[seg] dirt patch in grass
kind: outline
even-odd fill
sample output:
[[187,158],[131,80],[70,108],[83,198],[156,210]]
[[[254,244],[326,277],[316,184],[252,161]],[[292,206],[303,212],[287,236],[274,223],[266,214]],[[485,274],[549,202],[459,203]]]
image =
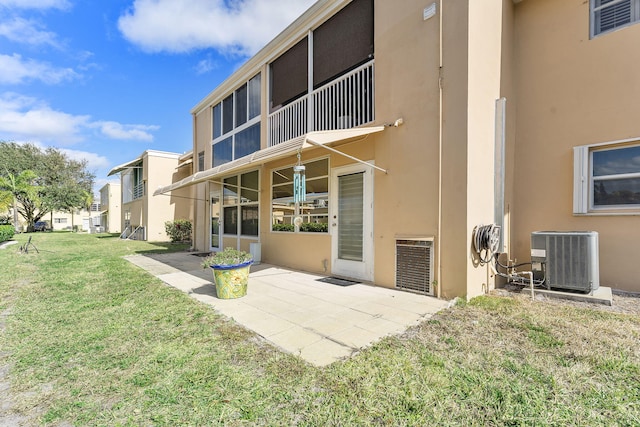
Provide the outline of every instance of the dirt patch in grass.
[[[535,297],[536,301],[543,302],[546,304],[560,306],[569,306],[573,307],[597,310],[606,312],[627,314],[636,315],[640,315],[640,294],[621,291],[614,291],[612,305],[610,306],[603,304],[557,298],[550,298],[538,293]],[[494,290],[492,294],[498,296],[508,297],[525,300],[530,300],[530,294],[528,290],[517,286],[507,286],[507,287]]]

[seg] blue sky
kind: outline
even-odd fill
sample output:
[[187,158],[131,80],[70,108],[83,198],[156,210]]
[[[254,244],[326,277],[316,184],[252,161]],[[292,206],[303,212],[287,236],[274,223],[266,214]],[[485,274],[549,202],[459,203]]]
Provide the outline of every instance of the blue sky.
[[90,170],[96,174],[96,190],[115,177],[106,178],[111,167],[133,159],[148,149],[183,153],[191,150],[192,132],[190,110],[239,66],[313,4],[314,0],[0,0],[0,140],[59,148],[73,158],[87,159]]

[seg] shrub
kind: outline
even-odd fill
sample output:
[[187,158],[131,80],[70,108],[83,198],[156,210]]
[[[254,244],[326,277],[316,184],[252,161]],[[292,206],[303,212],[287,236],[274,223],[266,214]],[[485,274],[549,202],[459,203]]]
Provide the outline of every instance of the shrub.
[[[304,232],[328,232],[328,223],[301,223],[299,231]],[[272,224],[272,231],[281,231],[292,232],[296,229],[293,224]]]
[[294,225],[292,224],[284,224],[276,223],[272,225],[272,230],[275,231],[280,231],[293,232],[294,230]]
[[167,234],[170,238],[172,242],[187,242],[191,240],[192,226],[191,222],[188,220],[177,220],[173,221],[169,221],[165,222],[165,229]]
[[328,230],[328,224],[326,223],[304,223],[300,225],[300,231],[305,232],[327,232]]
[[0,242],[3,242],[12,239],[15,233],[15,228],[11,225],[0,225]]

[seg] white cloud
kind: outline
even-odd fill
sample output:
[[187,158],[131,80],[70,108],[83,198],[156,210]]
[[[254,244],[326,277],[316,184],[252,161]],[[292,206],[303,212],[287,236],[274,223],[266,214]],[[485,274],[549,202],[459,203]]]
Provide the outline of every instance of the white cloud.
[[22,96],[14,93],[6,93],[0,96],[0,140],[19,140],[53,142],[57,144],[73,144],[89,139],[97,128],[101,137],[111,140],[142,141],[147,142],[153,141],[153,132],[160,127],[153,125],[127,124],[110,121],[92,121],[89,115],[76,115],[54,110],[48,105],[34,98]]
[[95,122],[90,126],[100,128],[102,134],[111,139],[126,140],[133,140],[149,142],[153,141],[153,136],[150,132],[160,129],[159,126],[151,125],[131,125],[110,121],[104,121],[102,122]]
[[73,160],[79,160],[77,161],[87,160],[87,169],[90,171],[94,171],[100,169],[107,169],[110,165],[110,161],[105,157],[98,154],[84,151],[74,150],[63,148],[59,150],[64,153],[68,157]]
[[218,65],[214,60],[210,58],[206,58],[198,62],[199,63],[195,66],[195,70],[198,75],[200,75],[205,74],[217,68],[219,66]]
[[17,54],[9,55],[0,54],[0,84],[18,84],[23,83],[28,80],[39,80],[48,84],[57,84],[64,81],[77,79],[81,76],[70,68],[60,68],[54,67],[47,63],[38,61],[31,59],[23,59],[21,55]]
[[47,45],[58,48],[60,47],[56,34],[48,31],[42,30],[41,25],[34,21],[25,19],[20,17],[14,17],[0,21],[0,36],[4,37],[11,41],[33,45]]
[[214,48],[224,53],[250,55],[256,52],[313,4],[315,0],[192,0],[188,2],[169,0],[135,0],[132,8],[120,17],[118,24],[120,30],[129,41],[150,52],[186,52],[197,49]]
[[2,138],[12,140],[22,138],[40,140],[56,140],[62,143],[73,143],[81,140],[80,128],[88,122],[90,116],[76,116],[62,112],[53,110],[47,105],[32,98],[10,93],[0,97],[0,135],[10,135],[10,138]]
[[32,9],[68,9],[71,5],[68,0],[0,0],[0,5],[9,8]]

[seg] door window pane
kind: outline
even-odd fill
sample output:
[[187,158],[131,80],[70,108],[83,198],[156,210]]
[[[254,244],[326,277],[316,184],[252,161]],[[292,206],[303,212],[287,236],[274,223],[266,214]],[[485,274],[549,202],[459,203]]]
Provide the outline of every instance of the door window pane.
[[358,173],[354,174],[341,176],[338,179],[338,257],[345,260],[358,261],[363,261],[363,235],[364,229],[363,218],[364,202],[363,198],[364,182],[364,173]]
[[220,206],[220,200],[217,192],[216,194],[211,196],[211,247],[216,248],[220,248],[220,232],[219,228]]

